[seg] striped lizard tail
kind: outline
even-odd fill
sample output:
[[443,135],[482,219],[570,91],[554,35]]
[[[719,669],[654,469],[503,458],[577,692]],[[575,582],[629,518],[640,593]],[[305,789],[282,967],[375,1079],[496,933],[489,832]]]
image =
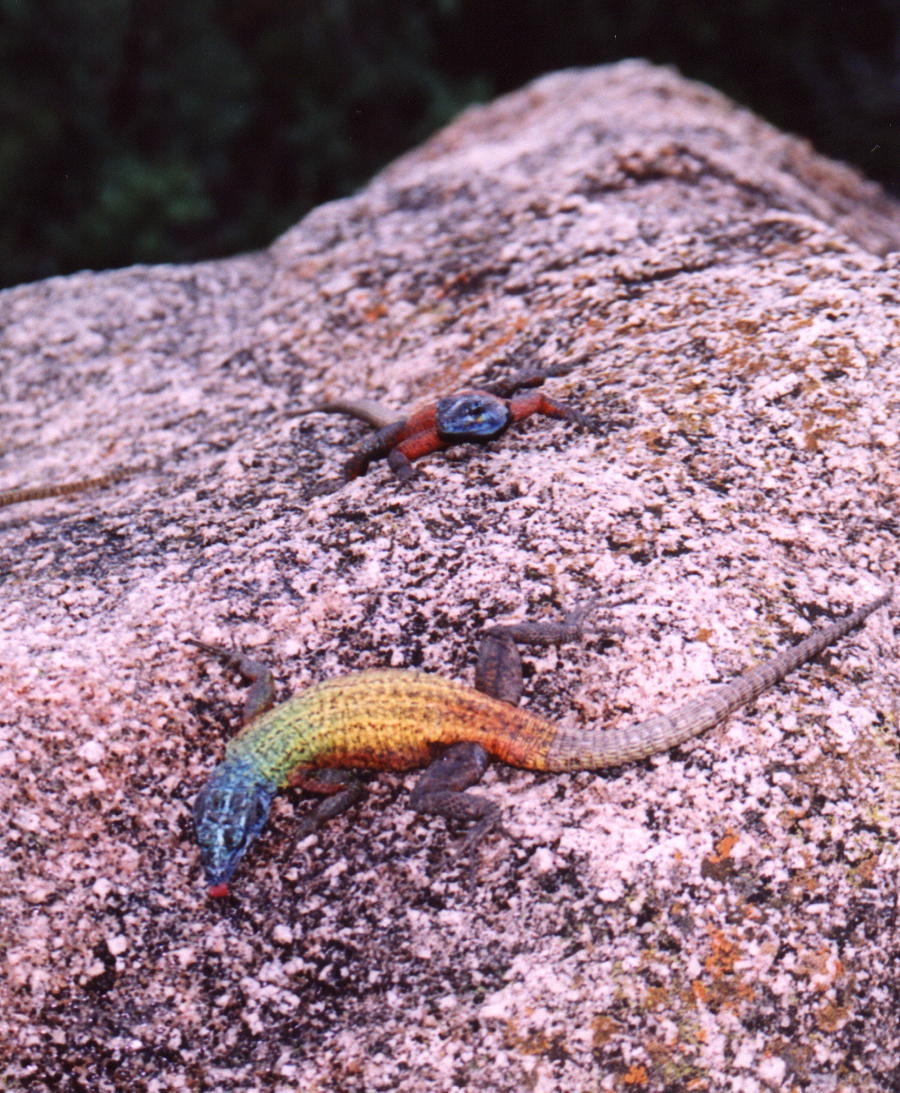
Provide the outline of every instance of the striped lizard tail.
[[639,760],[673,747],[717,725],[735,710],[753,701],[763,692],[864,622],[870,614],[891,600],[892,594],[889,590],[877,599],[829,625],[814,631],[797,645],[780,652],[770,660],[755,666],[728,683],[714,687],[670,713],[659,715],[633,726],[598,732],[590,730],[559,730],[548,751],[542,769],[556,771],[598,769]]

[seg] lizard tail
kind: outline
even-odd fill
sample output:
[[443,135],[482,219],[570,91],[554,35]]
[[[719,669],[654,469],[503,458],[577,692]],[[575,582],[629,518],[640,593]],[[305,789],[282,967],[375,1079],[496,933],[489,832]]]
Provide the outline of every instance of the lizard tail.
[[124,467],[100,476],[52,485],[16,488],[0,492],[0,507],[23,502],[58,497],[114,484],[138,472],[141,467]]
[[598,732],[590,730],[560,730],[550,745],[542,768],[551,771],[599,769],[639,760],[669,749],[716,725],[737,709],[753,701],[764,691],[860,625],[878,608],[890,602],[893,593],[889,590],[875,600],[831,624],[816,630],[798,644],[780,652],[770,660],[755,666],[728,683],[714,687],[672,712],[656,716],[633,726]]

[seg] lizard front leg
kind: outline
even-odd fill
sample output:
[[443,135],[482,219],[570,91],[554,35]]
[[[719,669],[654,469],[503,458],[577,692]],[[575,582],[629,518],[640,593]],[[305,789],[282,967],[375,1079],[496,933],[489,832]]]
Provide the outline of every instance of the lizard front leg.
[[273,706],[275,698],[275,686],[271,671],[261,663],[252,659],[239,651],[205,643],[195,639],[187,639],[188,643],[217,657],[229,667],[238,672],[244,680],[251,684],[243,709],[243,719],[244,725]]
[[547,379],[564,377],[570,375],[578,365],[572,362],[538,369],[534,368],[526,369],[489,383],[475,382],[473,386],[496,395],[501,398],[508,399],[520,390],[543,385]]
[[408,482],[416,476],[416,472],[412,465],[413,461],[423,456],[447,448],[450,444],[439,436],[434,429],[414,434],[403,441],[391,450],[388,456],[388,464],[395,475],[401,482]]
[[332,768],[325,768],[312,771],[298,771],[290,780],[290,785],[308,792],[324,794],[324,798],[300,824],[299,833],[302,838],[316,831],[328,821],[342,813],[360,801],[365,793],[365,787],[353,772]]
[[530,391],[526,393],[514,395],[509,401],[510,422],[517,422],[536,413],[569,421],[589,430],[594,428],[594,424],[590,417],[574,407],[550,398],[541,391]]

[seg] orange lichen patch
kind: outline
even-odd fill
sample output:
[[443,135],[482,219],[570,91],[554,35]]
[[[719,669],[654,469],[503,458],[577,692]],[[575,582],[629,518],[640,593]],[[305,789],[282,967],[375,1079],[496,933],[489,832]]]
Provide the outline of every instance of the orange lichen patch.
[[388,308],[384,303],[379,303],[366,308],[363,312],[363,318],[368,322],[373,322],[381,319],[387,316],[389,312]]
[[831,1004],[826,1004],[816,1012],[815,1017],[816,1024],[820,1031],[828,1033],[836,1032],[843,1028],[851,1018],[851,1012],[848,1007]]
[[623,1082],[627,1085],[638,1085],[646,1083],[649,1077],[646,1067],[639,1064],[633,1064],[623,1076]]
[[696,1002],[704,1005],[708,1003],[710,996],[710,992],[707,986],[700,979],[696,979],[691,982],[691,992]]
[[840,960],[829,947],[823,945],[816,951],[805,954],[798,964],[798,974],[808,975],[811,988],[820,993],[830,989],[844,972],[843,966]]
[[715,845],[715,849],[713,853],[707,856],[706,860],[712,864],[718,864],[729,858],[734,847],[739,842],[739,835],[730,829]]
[[518,1032],[514,1022],[510,1021],[506,1026],[504,1034],[504,1042],[506,1047],[526,1055],[545,1055],[551,1051],[560,1051],[564,1046],[564,1036],[560,1033],[553,1035],[538,1031],[523,1034]]
[[704,961],[704,966],[708,974],[716,979],[726,975],[732,975],[739,956],[737,945],[725,935],[723,931],[713,927],[710,932],[711,944],[711,950]]
[[671,1005],[672,992],[670,989],[660,986],[652,986],[647,989],[644,1001],[646,1007],[652,1009],[667,1008]]
[[620,1023],[613,1018],[603,1014],[597,1016],[591,1021],[592,1043],[592,1048],[595,1050],[609,1042],[620,1029]]
[[701,864],[701,874],[705,877],[710,877],[721,880],[730,874],[734,868],[731,859],[731,852],[739,840],[739,835],[733,831],[728,831],[715,845],[714,851],[705,857]]

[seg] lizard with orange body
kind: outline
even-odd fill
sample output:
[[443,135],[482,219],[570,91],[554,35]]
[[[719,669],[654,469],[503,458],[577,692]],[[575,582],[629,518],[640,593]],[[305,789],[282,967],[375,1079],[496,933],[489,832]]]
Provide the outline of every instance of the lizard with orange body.
[[348,414],[372,425],[377,429],[344,464],[344,480],[349,481],[364,475],[372,462],[385,458],[398,480],[409,481],[416,475],[412,462],[426,455],[463,443],[486,443],[499,437],[513,424],[535,414],[564,419],[587,428],[594,428],[591,419],[573,407],[551,398],[541,391],[532,390],[557,372],[531,371],[488,385],[456,392],[418,409],[405,418],[366,398],[337,400],[301,410],[299,414],[318,412]]

